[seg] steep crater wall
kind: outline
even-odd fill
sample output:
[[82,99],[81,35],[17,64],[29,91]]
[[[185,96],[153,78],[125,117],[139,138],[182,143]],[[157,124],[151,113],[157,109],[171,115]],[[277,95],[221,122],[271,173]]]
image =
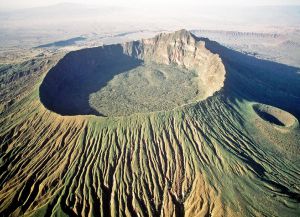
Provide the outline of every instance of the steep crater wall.
[[261,104],[254,104],[253,107],[254,110],[259,117],[268,122],[276,126],[278,126],[290,128],[296,127],[298,125],[298,121],[296,117],[286,111],[283,110],[269,105]]
[[219,56],[210,52],[205,46],[204,42],[199,40],[187,31],[182,30],[169,34],[160,34],[154,38],[115,45],[111,45],[94,48],[85,49],[68,53],[58,64],[49,71],[40,87],[40,98],[45,107],[61,115],[86,115],[90,114],[104,116],[121,116],[139,113],[168,110],[187,104],[205,99],[222,88],[225,77],[225,69]]

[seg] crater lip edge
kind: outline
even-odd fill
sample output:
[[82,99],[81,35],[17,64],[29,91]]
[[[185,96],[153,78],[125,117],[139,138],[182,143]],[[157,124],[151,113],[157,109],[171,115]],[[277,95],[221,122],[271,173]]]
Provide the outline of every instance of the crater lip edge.
[[252,107],[257,116],[264,121],[276,127],[288,129],[294,129],[299,127],[299,123],[297,118],[292,114],[280,108],[275,107],[270,105],[259,103],[253,103]]
[[[46,109],[63,116],[92,115],[106,117],[121,117],[139,114],[170,111],[205,100],[214,95],[223,88],[226,71],[220,56],[212,53],[201,44],[199,43],[200,39],[196,38],[187,30],[180,30],[173,33],[165,33],[153,38],[117,44],[108,45],[92,48],[87,48],[67,53],[56,65],[51,68],[45,76],[39,88],[39,93],[40,101]],[[136,78],[136,80],[127,84],[137,84],[146,79],[150,79],[150,83],[155,83],[157,80],[157,86],[163,85],[163,96],[166,95],[166,99],[162,100],[154,95],[154,99],[150,93],[155,93],[154,88],[145,93],[141,90],[146,89],[146,85],[127,86],[133,87],[137,98],[130,99],[131,95],[126,95],[127,92],[131,93],[129,89],[113,89],[117,87],[129,77],[123,76],[124,81],[117,81],[117,83],[115,78],[122,74],[133,71],[146,63],[152,63],[166,67],[166,70],[162,70],[170,75],[162,73],[149,73]],[[129,111],[121,112],[113,114],[115,108],[118,103]],[[197,73],[197,80],[186,74],[182,78],[176,75],[184,74],[184,71]],[[120,99],[120,94],[125,96],[130,96],[127,104]],[[149,105],[149,99],[156,103],[155,106]],[[182,86],[175,80],[186,81]],[[109,89],[117,92],[115,94],[109,93]],[[204,61],[201,56],[205,55],[208,59]],[[189,87],[183,87],[192,82],[194,83]],[[97,102],[97,97],[105,100]],[[215,67],[206,67],[215,63]],[[173,80],[165,79],[173,76]],[[110,97],[116,101],[110,102]],[[174,70],[168,69],[167,67],[174,68]],[[193,45],[196,49],[190,49]],[[111,107],[105,106],[111,103]],[[179,38],[181,43],[177,44]],[[109,86],[111,83],[116,85]]]

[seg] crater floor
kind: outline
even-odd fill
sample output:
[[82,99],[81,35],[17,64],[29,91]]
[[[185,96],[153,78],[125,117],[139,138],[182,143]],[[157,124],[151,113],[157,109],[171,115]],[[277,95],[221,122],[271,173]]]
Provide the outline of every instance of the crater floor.
[[200,99],[204,97],[200,87],[201,87],[199,76],[194,72],[179,68],[175,66],[151,63],[147,63],[115,76],[102,88],[98,91],[90,95],[89,100],[90,106],[100,113],[106,116],[119,116],[148,112],[166,110],[170,110],[177,107]]
[[159,111],[168,111],[183,105],[203,100],[222,88],[225,77],[225,68],[219,56],[210,52],[201,41],[187,31],[179,31],[174,34],[160,34],[154,38],[114,45],[110,45],[82,50],[68,53],[56,66],[52,68],[46,76],[40,88],[40,98],[45,107],[61,115],[83,115],[114,116],[125,116],[137,113],[143,113]]
[[[0,67],[1,94],[0,106],[6,107],[0,115],[0,216],[106,216],[110,217],[125,216],[186,216],[239,217],[258,216],[299,217],[300,209],[300,127],[300,85],[299,68],[259,59],[230,49],[208,39],[198,39],[183,30],[170,34],[161,34],[153,39],[81,50],[69,53],[62,58],[62,54],[46,57],[42,57],[22,63]],[[83,114],[109,115],[122,110],[120,105],[126,102],[132,110],[137,105],[152,101],[144,108],[153,108],[165,105],[176,106],[194,99],[200,97],[197,102],[164,112],[149,112],[122,117],[107,117],[87,116]],[[114,90],[121,95],[114,98]],[[139,102],[126,101],[126,97]],[[165,95],[173,102],[165,101]]]

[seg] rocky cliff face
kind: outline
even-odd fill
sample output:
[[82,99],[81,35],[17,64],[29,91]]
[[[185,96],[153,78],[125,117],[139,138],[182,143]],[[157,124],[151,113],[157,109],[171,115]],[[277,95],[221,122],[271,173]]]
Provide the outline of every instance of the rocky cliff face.
[[156,111],[167,111],[184,105],[201,101],[212,95],[223,87],[225,76],[225,69],[219,56],[209,51],[205,46],[205,42],[200,40],[186,30],[182,30],[169,34],[160,34],[153,38],[121,44],[104,46],[71,52],[64,57],[46,76],[40,88],[41,101],[49,109],[63,115],[84,115],[91,114],[105,116],[119,116]]
[[218,54],[214,54],[205,47],[205,42],[200,40],[196,36],[185,30],[181,30],[168,34],[162,33],[153,38],[144,40],[126,43],[124,45],[124,52],[131,56],[134,56],[147,62],[151,61],[156,63],[169,65],[173,64],[184,68],[188,70],[192,70],[197,72],[201,81],[201,89],[206,89],[206,96],[210,96],[215,92],[219,90],[223,87],[226,73],[221,59]]

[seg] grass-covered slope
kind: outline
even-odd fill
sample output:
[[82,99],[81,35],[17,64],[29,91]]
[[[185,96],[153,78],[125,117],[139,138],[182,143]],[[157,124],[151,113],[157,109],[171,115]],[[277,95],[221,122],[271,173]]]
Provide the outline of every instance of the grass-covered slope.
[[[206,39],[201,39],[207,49],[220,55],[226,70],[226,78],[223,88],[207,99],[170,110],[150,113],[137,113],[129,116],[115,117],[103,117],[91,115],[62,116],[47,109],[40,101],[39,83],[30,88],[22,99],[16,101],[2,112],[0,118],[0,139],[1,145],[0,160],[0,212],[2,216],[195,216],[300,216],[300,174],[299,149],[300,133],[298,120],[300,112],[298,105],[300,94],[299,75],[296,68],[256,59],[228,49]],[[294,120],[292,126],[279,126],[258,114],[258,109],[280,119],[276,109],[265,104],[280,108],[291,114],[283,113]],[[284,85],[287,80],[290,85]]]

